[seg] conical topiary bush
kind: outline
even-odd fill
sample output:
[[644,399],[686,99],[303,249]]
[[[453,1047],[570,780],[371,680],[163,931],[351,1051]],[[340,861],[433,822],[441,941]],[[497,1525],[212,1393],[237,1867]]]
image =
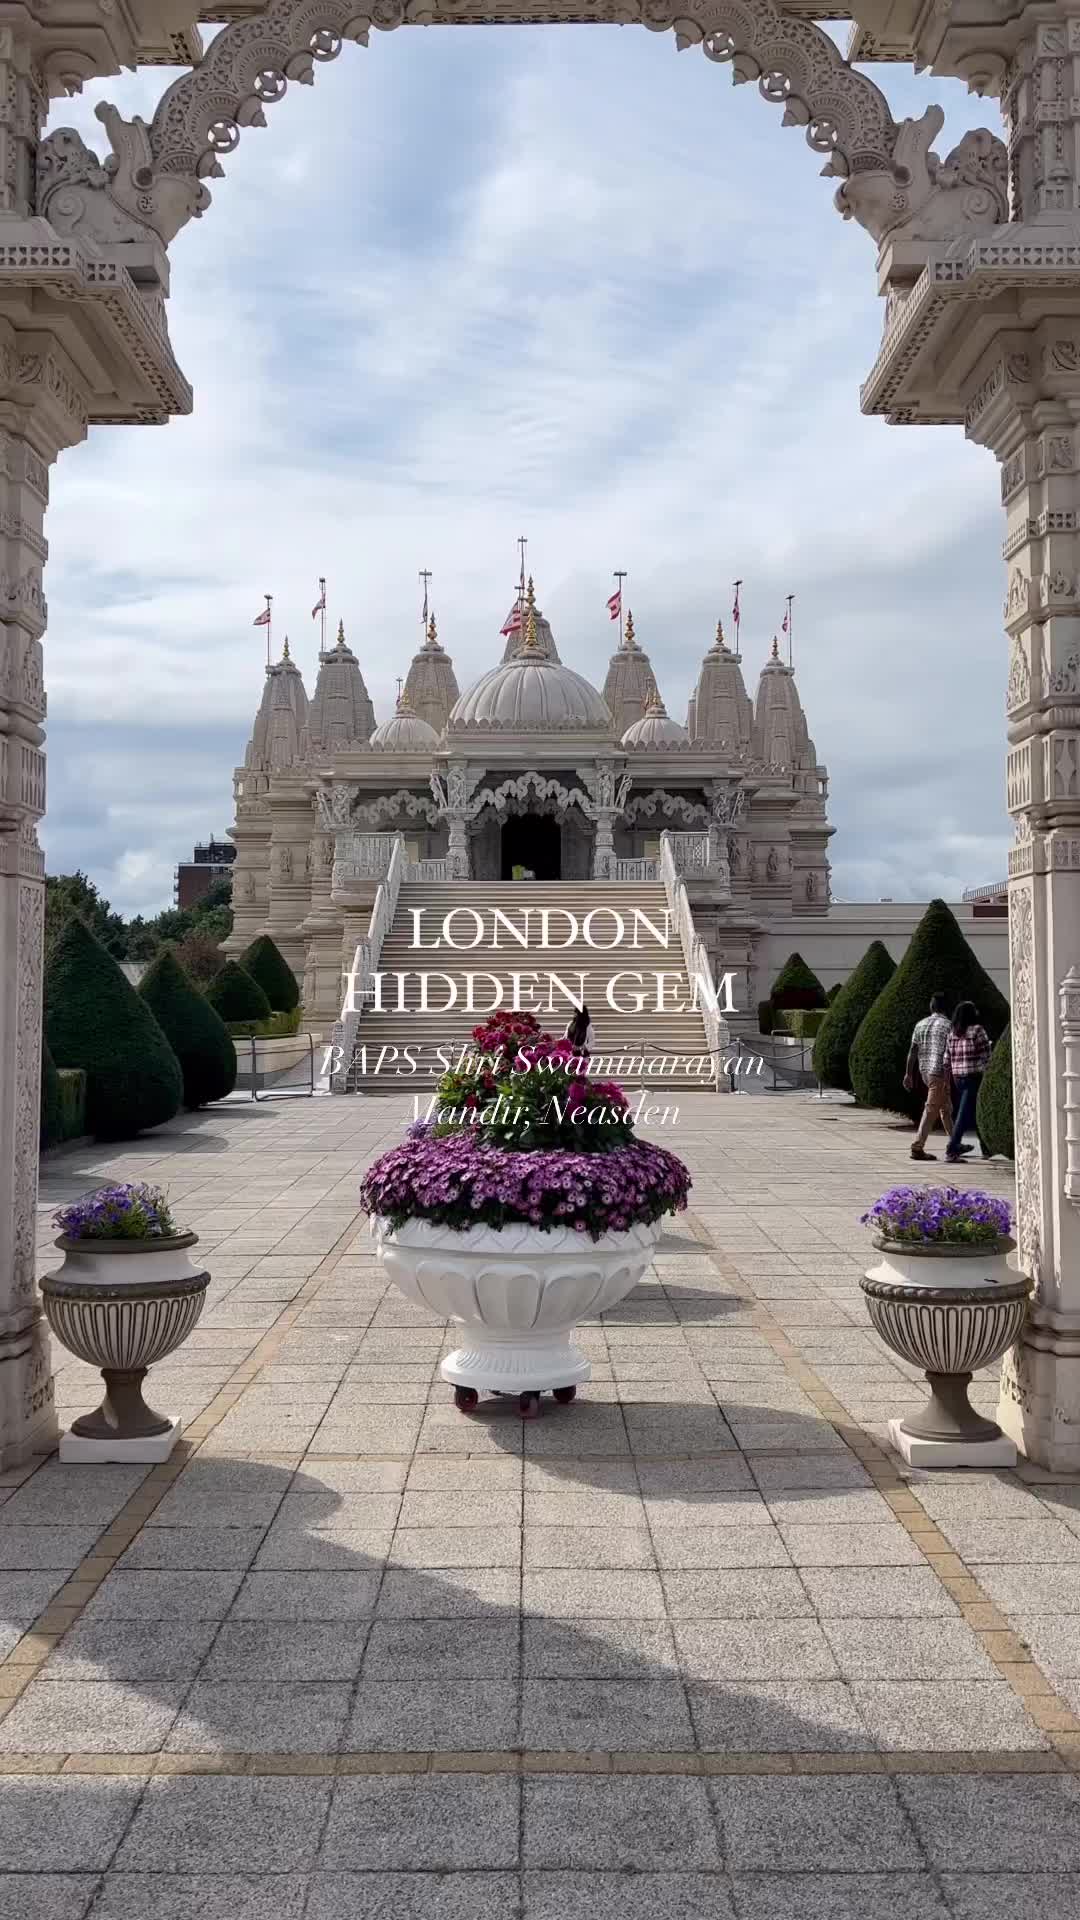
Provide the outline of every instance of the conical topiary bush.
[[979,1090],[976,1116],[978,1133],[986,1152],[1014,1158],[1014,1119],[1011,1023],[1005,1029],[994,1047],[989,1066]]
[[826,996],[821,982],[797,951],[788,957],[777,976],[769,996],[775,1009],[816,1009],[826,1006]]
[[829,988],[826,997],[827,1003],[830,1007],[839,996],[847,982],[836,982],[833,986]]
[[40,1093],[40,1145],[43,1151],[57,1144],[62,1136],[61,1090],[58,1072],[46,1042],[42,1049]]
[[816,1038],[813,1057],[814,1070],[821,1084],[851,1092],[849,1059],[850,1049],[861,1024],[876,999],[896,970],[896,964],[880,940],[874,940],[829,1007]]
[[296,978],[274,941],[266,934],[257,937],[240,956],[239,964],[264,992],[273,1011],[289,1012],[299,1004],[300,992]]
[[183,1104],[192,1110],[224,1097],[233,1089],[238,1071],[235,1046],[219,1014],[190,979],[170,948],[163,946],[143,977],[137,990],[153,1012],[180,1062],[184,1085]]
[[149,1006],[143,1001],[115,961],[78,915],[71,913],[56,934],[47,952],[45,972],[45,1033],[49,1049],[58,1067],[81,1067],[86,1073],[86,1127],[98,1139],[124,1139],[172,1118],[182,1103],[183,1079],[179,1063]]
[[229,960],[210,984],[206,996],[211,1008],[215,1010],[222,1021],[228,1024],[260,1022],[270,1018],[271,1009],[268,997],[240,964]]
[[996,1039],[1009,1021],[1008,1004],[967,943],[953,914],[944,901],[933,900],[913,933],[905,956],[863,1020],[849,1054],[851,1085],[859,1104],[916,1117],[921,1108],[921,1093],[906,1093],[902,1081],[914,1026],[929,1010],[931,995],[941,992],[950,1011],[964,998],[973,1001],[992,1040]]

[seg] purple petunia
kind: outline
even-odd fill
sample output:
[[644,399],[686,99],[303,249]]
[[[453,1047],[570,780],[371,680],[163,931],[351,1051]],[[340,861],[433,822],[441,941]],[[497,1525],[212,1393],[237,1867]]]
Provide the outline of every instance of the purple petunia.
[[140,1183],[126,1183],[97,1189],[56,1213],[53,1222],[66,1237],[73,1239],[142,1239],[172,1237],[180,1231],[174,1221],[163,1189]]
[[485,1143],[471,1132],[422,1138],[412,1136],[373,1163],[361,1186],[361,1204],[397,1227],[416,1217],[461,1230],[479,1224],[497,1227],[519,1221],[546,1229],[565,1224],[596,1239],[604,1233],[653,1222],[664,1214],[684,1208],[691,1182],[688,1170],[673,1153],[655,1144],[630,1141],[602,1155],[553,1148],[524,1153]]
[[885,1239],[916,1245],[989,1245],[1008,1235],[1013,1222],[1009,1203],[978,1189],[896,1187],[881,1196],[861,1218],[862,1224],[872,1226]]

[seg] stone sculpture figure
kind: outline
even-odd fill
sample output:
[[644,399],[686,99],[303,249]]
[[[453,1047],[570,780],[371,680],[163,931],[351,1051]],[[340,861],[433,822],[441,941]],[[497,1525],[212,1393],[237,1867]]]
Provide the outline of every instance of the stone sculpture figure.
[[943,109],[931,104],[919,119],[905,119],[898,128],[892,170],[877,169],[856,173],[837,190],[834,204],[845,219],[855,219],[880,244],[885,238],[936,241],[959,237],[967,232],[986,231],[1007,220],[1007,151],[1004,143],[986,128],[969,131],[943,162],[929,149],[945,123]]

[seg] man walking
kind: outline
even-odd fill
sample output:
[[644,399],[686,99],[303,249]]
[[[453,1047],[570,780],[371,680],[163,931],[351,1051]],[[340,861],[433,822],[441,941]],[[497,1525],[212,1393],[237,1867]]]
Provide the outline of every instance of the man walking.
[[949,1082],[946,1071],[946,1049],[952,1025],[945,1011],[946,1000],[944,994],[936,993],[931,998],[929,1014],[918,1022],[913,1031],[903,1085],[908,1092],[914,1089],[916,1068],[925,1085],[926,1097],[923,1113],[911,1149],[911,1158],[922,1161],[933,1160],[936,1156],[925,1151],[927,1140],[936,1123],[940,1122],[947,1137],[951,1134],[953,1122]]

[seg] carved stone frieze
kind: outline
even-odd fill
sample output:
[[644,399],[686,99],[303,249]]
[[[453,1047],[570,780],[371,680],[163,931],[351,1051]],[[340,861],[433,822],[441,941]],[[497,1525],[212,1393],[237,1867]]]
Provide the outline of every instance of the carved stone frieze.
[[1012,1001],[1012,1040],[1015,1098],[1014,1131],[1017,1184],[1017,1239],[1023,1269],[1036,1280],[1036,1298],[1041,1294],[1042,1218],[1038,1074],[1036,1032],[1034,902],[1034,881],[1029,879],[1009,887],[1009,921]]
[[1030,696],[1030,672],[1027,655],[1023,641],[1015,637],[1011,644],[1009,673],[1006,700],[1007,711],[1012,713],[1026,705]]

